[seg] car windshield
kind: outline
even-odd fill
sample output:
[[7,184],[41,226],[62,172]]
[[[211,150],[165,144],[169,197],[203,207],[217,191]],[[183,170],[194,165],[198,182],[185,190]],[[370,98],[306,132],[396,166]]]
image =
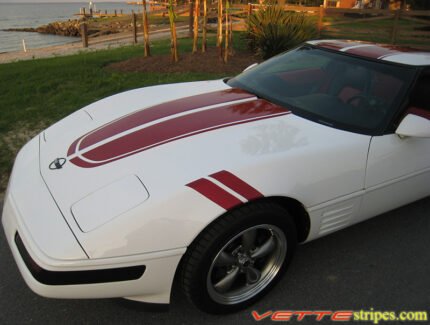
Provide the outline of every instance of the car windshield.
[[363,59],[343,54],[320,49],[305,45],[297,49],[279,55],[247,71],[228,81],[229,86],[240,88],[287,108],[298,115],[329,126],[366,134],[371,134],[378,130],[382,129],[395,113],[407,92],[416,72],[416,68]]

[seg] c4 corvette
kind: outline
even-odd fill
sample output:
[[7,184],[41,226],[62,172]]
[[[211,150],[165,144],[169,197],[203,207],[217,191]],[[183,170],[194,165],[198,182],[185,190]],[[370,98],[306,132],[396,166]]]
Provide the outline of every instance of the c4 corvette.
[[249,69],[231,79],[155,86],[130,91],[101,100],[78,111],[50,127],[25,145],[16,158],[5,199],[2,220],[7,239],[22,276],[31,289],[42,296],[60,298],[96,298],[119,297],[150,303],[169,304],[173,280],[177,280],[188,298],[201,310],[212,313],[232,312],[250,305],[270,290],[286,271],[298,243],[305,243],[427,196],[430,192],[430,53],[362,42],[321,40],[309,42]]

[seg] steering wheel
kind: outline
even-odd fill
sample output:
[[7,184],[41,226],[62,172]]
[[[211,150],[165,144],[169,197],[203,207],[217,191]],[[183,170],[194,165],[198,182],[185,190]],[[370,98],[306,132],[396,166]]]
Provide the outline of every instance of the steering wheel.
[[367,108],[371,106],[371,103],[368,97],[360,94],[359,95],[355,95],[349,98],[346,102],[347,104],[351,104],[356,101],[357,101],[358,105],[358,107],[362,107]]

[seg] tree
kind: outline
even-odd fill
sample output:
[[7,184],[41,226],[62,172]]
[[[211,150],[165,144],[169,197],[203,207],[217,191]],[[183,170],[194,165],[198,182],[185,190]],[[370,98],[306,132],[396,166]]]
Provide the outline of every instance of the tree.
[[198,40],[199,25],[200,7],[200,2],[199,0],[195,0],[194,20],[194,24],[193,31],[194,32],[193,37],[193,48],[192,53],[196,53],[197,52]]
[[217,47],[222,47],[223,37],[223,5],[222,0],[218,0],[218,14],[217,37]]
[[226,7],[225,12],[226,10],[225,19],[225,44],[224,57],[224,61],[226,64],[228,60],[229,50],[229,13],[230,5],[229,0],[226,0]]
[[176,16],[174,6],[174,0],[169,0],[168,5],[168,13],[170,25],[171,35],[171,51],[172,61],[174,62],[178,62],[179,58],[178,57],[177,40],[176,27]]
[[203,2],[203,18],[202,37],[202,51],[203,53],[206,52],[207,48],[207,36],[206,38],[207,30],[207,0],[202,0]]
[[406,4],[410,5],[412,10],[429,10],[430,8],[430,1],[426,0],[406,0]]
[[147,57],[151,55],[150,53],[149,34],[149,30],[148,21],[146,4],[146,0],[144,0],[142,1],[143,7],[143,24],[144,44],[144,56]]

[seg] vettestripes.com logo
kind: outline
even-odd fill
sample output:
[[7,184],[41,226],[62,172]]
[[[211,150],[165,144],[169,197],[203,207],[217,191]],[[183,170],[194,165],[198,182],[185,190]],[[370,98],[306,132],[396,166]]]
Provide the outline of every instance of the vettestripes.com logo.
[[428,311],[403,311],[399,312],[391,311],[377,311],[372,308],[369,310],[361,310],[357,311],[349,310],[340,310],[336,311],[324,310],[305,310],[299,311],[287,310],[283,310],[259,312],[254,310],[251,314],[255,321],[269,320],[277,322],[299,321],[308,320],[320,321],[329,319],[334,322],[344,322],[353,321],[370,322],[374,324],[378,324],[381,322],[391,322],[395,321],[406,322],[428,322]]

